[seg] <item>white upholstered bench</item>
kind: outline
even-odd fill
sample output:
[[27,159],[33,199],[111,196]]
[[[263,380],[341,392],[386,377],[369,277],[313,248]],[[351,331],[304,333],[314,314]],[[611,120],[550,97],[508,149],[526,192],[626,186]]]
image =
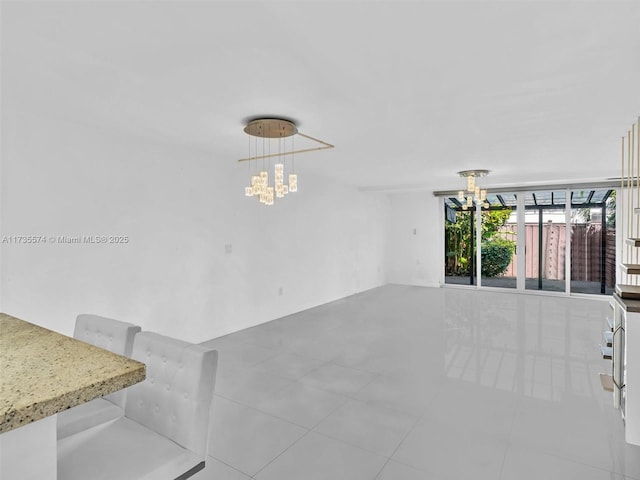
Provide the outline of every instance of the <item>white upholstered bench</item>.
[[58,480],[183,480],[204,468],[217,361],[217,351],[150,332],[143,331],[135,336],[132,358],[147,364],[147,380],[128,388],[124,417],[113,422],[58,440]]
[[[74,338],[124,356],[131,357],[135,333],[141,332],[141,327],[133,324],[91,314],[79,314],[76,320],[74,332]],[[123,416],[126,396],[126,389],[88,402],[59,413],[57,420],[57,438],[60,439],[119,418]]]

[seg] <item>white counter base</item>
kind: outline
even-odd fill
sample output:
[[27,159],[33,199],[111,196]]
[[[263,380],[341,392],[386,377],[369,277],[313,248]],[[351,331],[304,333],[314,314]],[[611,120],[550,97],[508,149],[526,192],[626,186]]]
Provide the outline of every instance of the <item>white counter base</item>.
[[53,415],[4,433],[0,435],[0,480],[57,480],[56,432],[57,416]]

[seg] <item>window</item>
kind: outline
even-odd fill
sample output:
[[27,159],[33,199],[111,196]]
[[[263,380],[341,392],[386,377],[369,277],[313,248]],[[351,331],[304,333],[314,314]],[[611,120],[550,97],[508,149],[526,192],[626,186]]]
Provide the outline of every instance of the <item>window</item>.
[[445,283],[521,290],[599,294],[611,294],[615,283],[615,208],[616,190],[609,188],[587,188],[583,189],[556,189],[515,192],[493,192],[487,195],[490,208],[464,208],[464,203],[452,196],[445,197]]

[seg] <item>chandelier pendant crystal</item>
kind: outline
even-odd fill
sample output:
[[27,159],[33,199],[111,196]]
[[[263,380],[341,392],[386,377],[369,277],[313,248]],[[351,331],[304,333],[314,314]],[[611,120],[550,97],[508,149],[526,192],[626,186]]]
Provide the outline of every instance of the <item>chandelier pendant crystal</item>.
[[466,170],[458,172],[459,176],[467,178],[467,184],[466,191],[461,189],[458,193],[458,200],[462,205],[463,211],[471,208],[476,204],[480,204],[483,208],[487,209],[491,206],[487,200],[487,190],[482,188],[479,184],[481,178],[486,176],[491,172],[488,170]]
[[[249,186],[244,187],[245,197],[257,197],[260,203],[267,205],[273,205],[276,198],[283,198],[290,193],[298,192],[298,177],[294,170],[294,154],[333,148],[335,146],[299,132],[294,122],[283,118],[258,118],[248,122],[243,131],[249,135],[249,157],[240,159],[239,163],[247,161],[254,165],[254,169],[251,174]],[[295,134],[322,145],[317,147],[294,150],[294,138]],[[286,159],[290,159],[290,172],[285,174]],[[270,178],[271,163],[274,159],[273,172],[273,183]],[[252,140],[254,144],[252,156]]]

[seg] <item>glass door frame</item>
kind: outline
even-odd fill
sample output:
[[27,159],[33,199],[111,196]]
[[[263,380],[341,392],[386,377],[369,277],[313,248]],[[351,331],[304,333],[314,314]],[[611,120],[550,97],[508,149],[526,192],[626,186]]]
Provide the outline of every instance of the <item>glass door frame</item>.
[[[591,298],[608,298],[607,295],[583,292],[572,292],[571,288],[572,278],[572,249],[573,233],[572,215],[573,209],[583,207],[594,208],[591,199],[595,190],[609,190],[620,193],[620,187],[608,182],[600,184],[538,185],[529,188],[516,187],[512,189],[507,187],[493,190],[489,194],[512,194],[516,196],[516,239],[517,271],[515,288],[508,288],[493,286],[484,286],[482,280],[482,242],[477,240],[482,238],[482,214],[485,210],[479,205],[474,205],[473,209],[468,209],[473,212],[475,228],[472,233],[476,250],[469,260],[474,264],[473,269],[470,273],[471,284],[447,282],[444,261],[441,268],[441,286],[468,288],[481,288],[486,290],[561,296],[585,296]],[[564,226],[565,230],[564,261],[564,291],[556,291],[537,289],[526,289],[526,197],[543,192],[564,192]],[[620,202],[616,202],[615,214],[617,219],[615,230],[615,246],[616,258],[620,258],[622,238],[620,232],[622,221],[620,217]],[[585,203],[579,201],[574,205],[572,193],[580,190],[593,190]],[[445,196],[455,202],[455,196],[457,192],[434,192],[440,199],[441,212],[445,212]],[[563,204],[554,204],[553,197],[546,210],[561,210],[557,207]],[[545,211],[545,204],[535,202],[539,212]],[[602,225],[605,225],[605,209],[603,205]],[[444,230],[445,215],[441,213],[442,226]],[[601,273],[600,283],[604,282],[604,273]],[[603,270],[602,265],[605,261],[603,256],[601,260],[601,271]],[[543,272],[538,267],[539,279]],[[620,275],[616,267],[616,278]],[[538,225],[542,218],[541,214],[538,219]],[[605,248],[604,239],[601,249]],[[443,243],[440,251],[444,251]],[[600,199],[595,201],[599,205]]]
[[[568,188],[553,188],[553,186],[539,188],[519,192],[518,199],[518,242],[516,247],[518,252],[522,251],[523,254],[518,256],[518,262],[517,291],[538,294],[561,296],[571,296],[571,274],[571,193],[572,189]],[[526,213],[525,196],[547,191],[558,192],[564,192],[565,196],[565,202],[563,211],[565,219],[565,243],[564,266],[564,291],[559,292],[551,290],[546,290],[542,289],[542,261],[543,253],[542,249],[543,227],[544,226],[543,219],[544,206],[537,207],[538,215],[538,289],[526,289],[526,224],[525,217]]]
[[[560,292],[538,289],[526,289],[526,250],[525,217],[526,213],[525,196],[537,192],[553,190],[558,191],[563,191],[568,202],[565,200],[564,212],[565,218],[565,232],[571,232],[571,209],[570,205],[571,189],[567,188],[554,189],[552,185],[545,190],[538,188],[531,190],[519,190],[515,192],[517,201],[516,209],[517,221],[517,234],[516,243],[517,265],[516,288],[507,288],[483,286],[481,270],[482,266],[482,251],[481,242],[476,242],[476,250],[474,262],[476,283],[470,287],[496,291],[508,291],[520,293],[541,294],[559,296],[571,296],[571,246],[570,237],[566,237],[564,265],[565,287],[564,291]],[[482,232],[482,209],[480,204],[474,205],[475,229],[472,233],[475,238],[481,238]],[[543,206],[539,210],[539,226],[542,219]],[[538,273],[539,283],[541,278],[542,272],[539,265]],[[508,188],[503,192],[510,193]],[[539,252],[539,263],[542,256]],[[543,229],[539,228],[539,236]]]

